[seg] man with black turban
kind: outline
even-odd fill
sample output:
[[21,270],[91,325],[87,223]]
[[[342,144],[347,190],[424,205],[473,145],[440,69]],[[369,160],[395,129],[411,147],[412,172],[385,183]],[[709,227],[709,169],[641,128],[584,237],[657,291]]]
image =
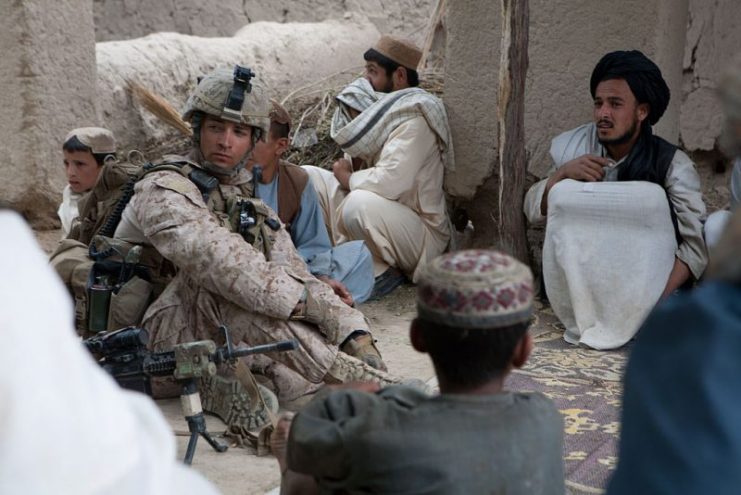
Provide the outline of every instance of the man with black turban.
[[702,232],[705,209],[700,190],[700,179],[690,158],[675,146],[652,133],[652,126],[660,120],[670,101],[670,91],[657,65],[638,50],[609,52],[597,63],[590,80],[590,91],[594,101],[593,121],[557,136],[552,142],[550,151],[554,164],[548,177],[537,183],[527,192],[524,211],[532,223],[547,221],[543,258],[543,273],[546,290],[556,313],[566,327],[565,340],[600,349],[617,348],[631,339],[647,314],[657,301],[701,276],[707,263],[707,254]]

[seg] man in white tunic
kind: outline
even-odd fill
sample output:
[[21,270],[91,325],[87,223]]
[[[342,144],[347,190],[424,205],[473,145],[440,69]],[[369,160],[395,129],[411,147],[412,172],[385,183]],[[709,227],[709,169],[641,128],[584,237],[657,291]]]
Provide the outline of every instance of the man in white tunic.
[[600,349],[617,348],[632,338],[645,316],[657,301],[702,275],[708,260],[702,232],[705,208],[701,195],[699,177],[690,158],[675,146],[652,134],[651,128],[662,116],[669,102],[670,93],[658,67],[639,51],[619,51],[604,55],[591,74],[590,89],[594,100],[593,121],[558,136],[552,142],[551,153],[554,163],[549,176],[533,186],[526,195],[524,210],[531,223],[547,221],[543,258],[543,273],[546,290],[555,312],[566,328],[565,340]]
[[392,290],[402,280],[398,272],[415,281],[420,267],[446,250],[451,236],[451,229],[446,210],[443,189],[443,173],[454,168],[452,145],[445,108],[438,98],[417,87],[418,78],[415,70],[421,56],[420,50],[404,40],[383,36],[375,47],[366,52],[366,78],[354,81],[338,95],[338,108],[333,119],[331,135],[347,155],[333,164],[333,173],[314,167],[306,167],[317,190],[331,236],[336,243],[346,240],[364,240],[373,255],[376,281],[374,295],[379,296]]

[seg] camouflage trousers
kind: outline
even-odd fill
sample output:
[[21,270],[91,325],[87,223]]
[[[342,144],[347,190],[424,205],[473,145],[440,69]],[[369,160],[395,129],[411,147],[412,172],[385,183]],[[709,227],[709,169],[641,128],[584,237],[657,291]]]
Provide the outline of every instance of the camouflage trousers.
[[[266,354],[265,356],[276,363],[270,372],[284,379],[284,388],[292,388],[291,395],[301,395],[296,388],[322,383],[339,350],[338,345],[354,330],[369,330],[361,313],[343,304],[339,308],[342,329],[335,341],[331,341],[321,334],[316,326],[301,321],[281,320],[249,311],[196,285],[191,281],[178,275],[144,315],[143,326],[149,331],[151,348],[156,351],[169,350],[177,343],[208,339],[223,345],[223,337],[218,330],[221,324],[228,326],[234,344],[244,343],[249,346],[272,343],[283,340],[295,340],[298,344],[298,349],[292,351]],[[337,297],[332,294],[322,294],[324,287],[311,286],[312,293],[327,297]],[[263,368],[268,367],[264,358],[256,361]]]
[[[292,401],[305,395],[315,392],[325,384],[321,383],[312,383],[307,380],[298,373],[282,363],[275,361],[264,355],[257,354],[248,356],[242,358],[255,375],[259,382],[266,386],[274,392],[278,398],[280,402]],[[261,377],[265,377],[266,381],[261,380]]]

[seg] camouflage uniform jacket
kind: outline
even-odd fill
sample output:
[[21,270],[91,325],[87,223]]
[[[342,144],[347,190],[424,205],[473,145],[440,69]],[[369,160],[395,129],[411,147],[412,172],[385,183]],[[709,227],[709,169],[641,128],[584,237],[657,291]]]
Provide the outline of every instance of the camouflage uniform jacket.
[[[150,173],[137,183],[134,195],[124,212],[114,237],[154,247],[164,257],[177,267],[178,273],[167,289],[148,309],[145,321],[160,310],[178,305],[186,311],[201,290],[206,289],[215,300],[225,300],[249,312],[283,321],[288,320],[305,289],[320,297],[331,298],[341,322],[340,337],[357,329],[368,329],[363,314],[343,304],[326,285],[314,278],[307,270],[285,229],[269,232],[272,237],[271,261],[231,229],[224,208],[224,199],[234,195],[251,194],[252,173],[244,169],[230,178],[220,178],[216,200],[212,199],[206,204],[201,193],[194,183],[177,172],[167,170]],[[193,336],[180,336],[180,338],[204,338],[203,332],[213,329],[193,329]],[[327,336],[330,341],[336,340],[338,336]],[[271,211],[269,215],[277,220],[277,215]]]

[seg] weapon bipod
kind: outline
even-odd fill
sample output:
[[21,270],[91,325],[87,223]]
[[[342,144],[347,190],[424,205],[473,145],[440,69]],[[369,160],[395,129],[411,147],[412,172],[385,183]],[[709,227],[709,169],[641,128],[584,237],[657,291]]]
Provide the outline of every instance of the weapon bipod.
[[181,404],[188,426],[190,432],[190,436],[183,462],[187,465],[191,465],[198,438],[202,436],[215,451],[220,452],[224,452],[228,449],[227,445],[216,440],[207,430],[199,393],[196,381],[194,378],[183,380],[183,387],[181,397]]
[[191,465],[198,438],[201,435],[217,453],[227,451],[227,446],[213,438],[207,430],[196,380],[205,377],[213,377],[217,371],[217,365],[234,361],[240,357],[255,354],[273,352],[280,352],[297,349],[297,344],[294,340],[283,341],[235,350],[232,345],[228,328],[221,324],[220,329],[224,336],[225,346],[217,348],[213,341],[201,341],[177,345],[173,350],[176,366],[172,376],[184,386],[181,396],[181,405],[191,433],[184,460],[184,464]]

